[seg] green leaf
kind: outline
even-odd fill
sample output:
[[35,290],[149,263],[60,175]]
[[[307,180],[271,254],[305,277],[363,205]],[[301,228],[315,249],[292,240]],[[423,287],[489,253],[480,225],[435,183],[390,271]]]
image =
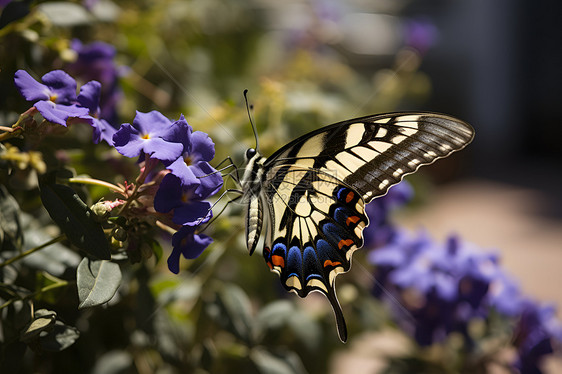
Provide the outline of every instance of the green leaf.
[[79,331],[74,327],[66,325],[62,321],[57,320],[54,325],[52,329],[45,335],[41,335],[39,339],[40,345],[44,350],[49,351],[58,352],[64,350],[70,346],[78,339],[79,335]]
[[18,20],[26,16],[30,11],[30,5],[31,1],[12,1],[4,7],[0,15],[0,29],[1,29],[10,23]]
[[268,351],[262,348],[253,348],[250,354],[250,358],[257,368],[259,373],[266,374],[306,374],[307,372],[302,362],[297,354],[291,351],[275,353]]
[[250,329],[252,324],[251,309],[251,305],[248,297],[240,287],[230,284],[225,284],[218,293],[218,298],[217,303],[220,310],[219,315],[214,316],[223,327],[238,337],[245,341],[249,341],[250,335]]
[[42,202],[51,217],[71,242],[76,246],[91,255],[99,259],[109,260],[111,256],[109,248],[109,244],[102,227],[100,223],[95,220],[94,215],[88,207],[69,186],[51,183],[46,176],[40,183]]
[[95,306],[108,302],[115,294],[121,282],[121,272],[118,264],[109,261],[101,260],[91,260],[85,257],[79,265],[77,269],[77,285],[80,304],[79,309]]
[[23,242],[23,238],[20,217],[20,211],[18,203],[3,185],[0,185],[0,251],[8,250],[9,251],[15,251],[20,250]]
[[41,332],[50,329],[54,326],[57,317],[56,312],[44,309],[40,309],[35,312],[34,318],[25,331],[23,331],[20,337],[20,340],[26,343],[28,343],[38,337]]

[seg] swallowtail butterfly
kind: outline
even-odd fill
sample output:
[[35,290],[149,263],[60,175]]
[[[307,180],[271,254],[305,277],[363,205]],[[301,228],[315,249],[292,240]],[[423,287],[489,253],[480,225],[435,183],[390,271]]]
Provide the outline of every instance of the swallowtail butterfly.
[[284,287],[303,298],[313,291],[322,292],[331,303],[335,316],[340,339],[345,342],[347,338],[347,330],[343,313],[335,292],[335,278],[340,274],[350,270],[353,253],[363,245],[362,231],[370,223],[365,213],[365,205],[375,198],[382,196],[406,175],[415,172],[419,167],[433,162],[463,148],[472,141],[474,132],[470,124],[443,114],[402,112],[368,116],[336,123],[301,136],[278,150],[268,158],[263,157],[256,148],[246,150],[246,168],[241,182],[243,195],[247,203],[246,240],[250,255],[254,252],[263,230],[265,234],[263,253],[266,263],[272,271],[277,272]]

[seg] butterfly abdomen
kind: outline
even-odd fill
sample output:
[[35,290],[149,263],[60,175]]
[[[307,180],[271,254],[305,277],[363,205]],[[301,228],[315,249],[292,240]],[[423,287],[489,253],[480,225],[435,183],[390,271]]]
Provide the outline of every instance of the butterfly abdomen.
[[255,154],[247,163],[246,169],[243,176],[242,185],[242,189],[244,193],[244,198],[247,202],[246,223],[246,239],[247,245],[250,255],[254,252],[259,240],[263,224],[263,204],[260,192],[263,184],[264,170],[263,164],[266,159],[256,152]]

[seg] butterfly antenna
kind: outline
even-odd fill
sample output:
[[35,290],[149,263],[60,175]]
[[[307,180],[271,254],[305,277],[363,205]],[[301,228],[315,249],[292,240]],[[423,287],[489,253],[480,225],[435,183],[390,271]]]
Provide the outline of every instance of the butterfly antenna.
[[259,152],[259,147],[257,130],[255,125],[252,119],[251,113],[251,109],[253,109],[254,108],[249,105],[247,94],[249,89],[245,89],[244,91],[244,95],[246,106],[247,111],[250,123],[251,124],[255,139],[256,145],[255,149]]

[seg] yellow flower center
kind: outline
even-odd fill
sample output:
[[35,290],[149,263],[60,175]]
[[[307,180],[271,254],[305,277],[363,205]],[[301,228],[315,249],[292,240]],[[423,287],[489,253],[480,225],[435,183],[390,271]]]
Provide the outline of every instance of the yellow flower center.
[[56,101],[58,97],[59,96],[55,93],[54,93],[50,95],[49,100],[53,102],[57,102]]
[[147,140],[150,139],[150,136],[147,132],[147,134],[145,134],[142,136],[142,140],[143,139]]
[[187,165],[191,165],[193,161],[191,157],[189,155],[185,157],[184,160],[185,164]]

